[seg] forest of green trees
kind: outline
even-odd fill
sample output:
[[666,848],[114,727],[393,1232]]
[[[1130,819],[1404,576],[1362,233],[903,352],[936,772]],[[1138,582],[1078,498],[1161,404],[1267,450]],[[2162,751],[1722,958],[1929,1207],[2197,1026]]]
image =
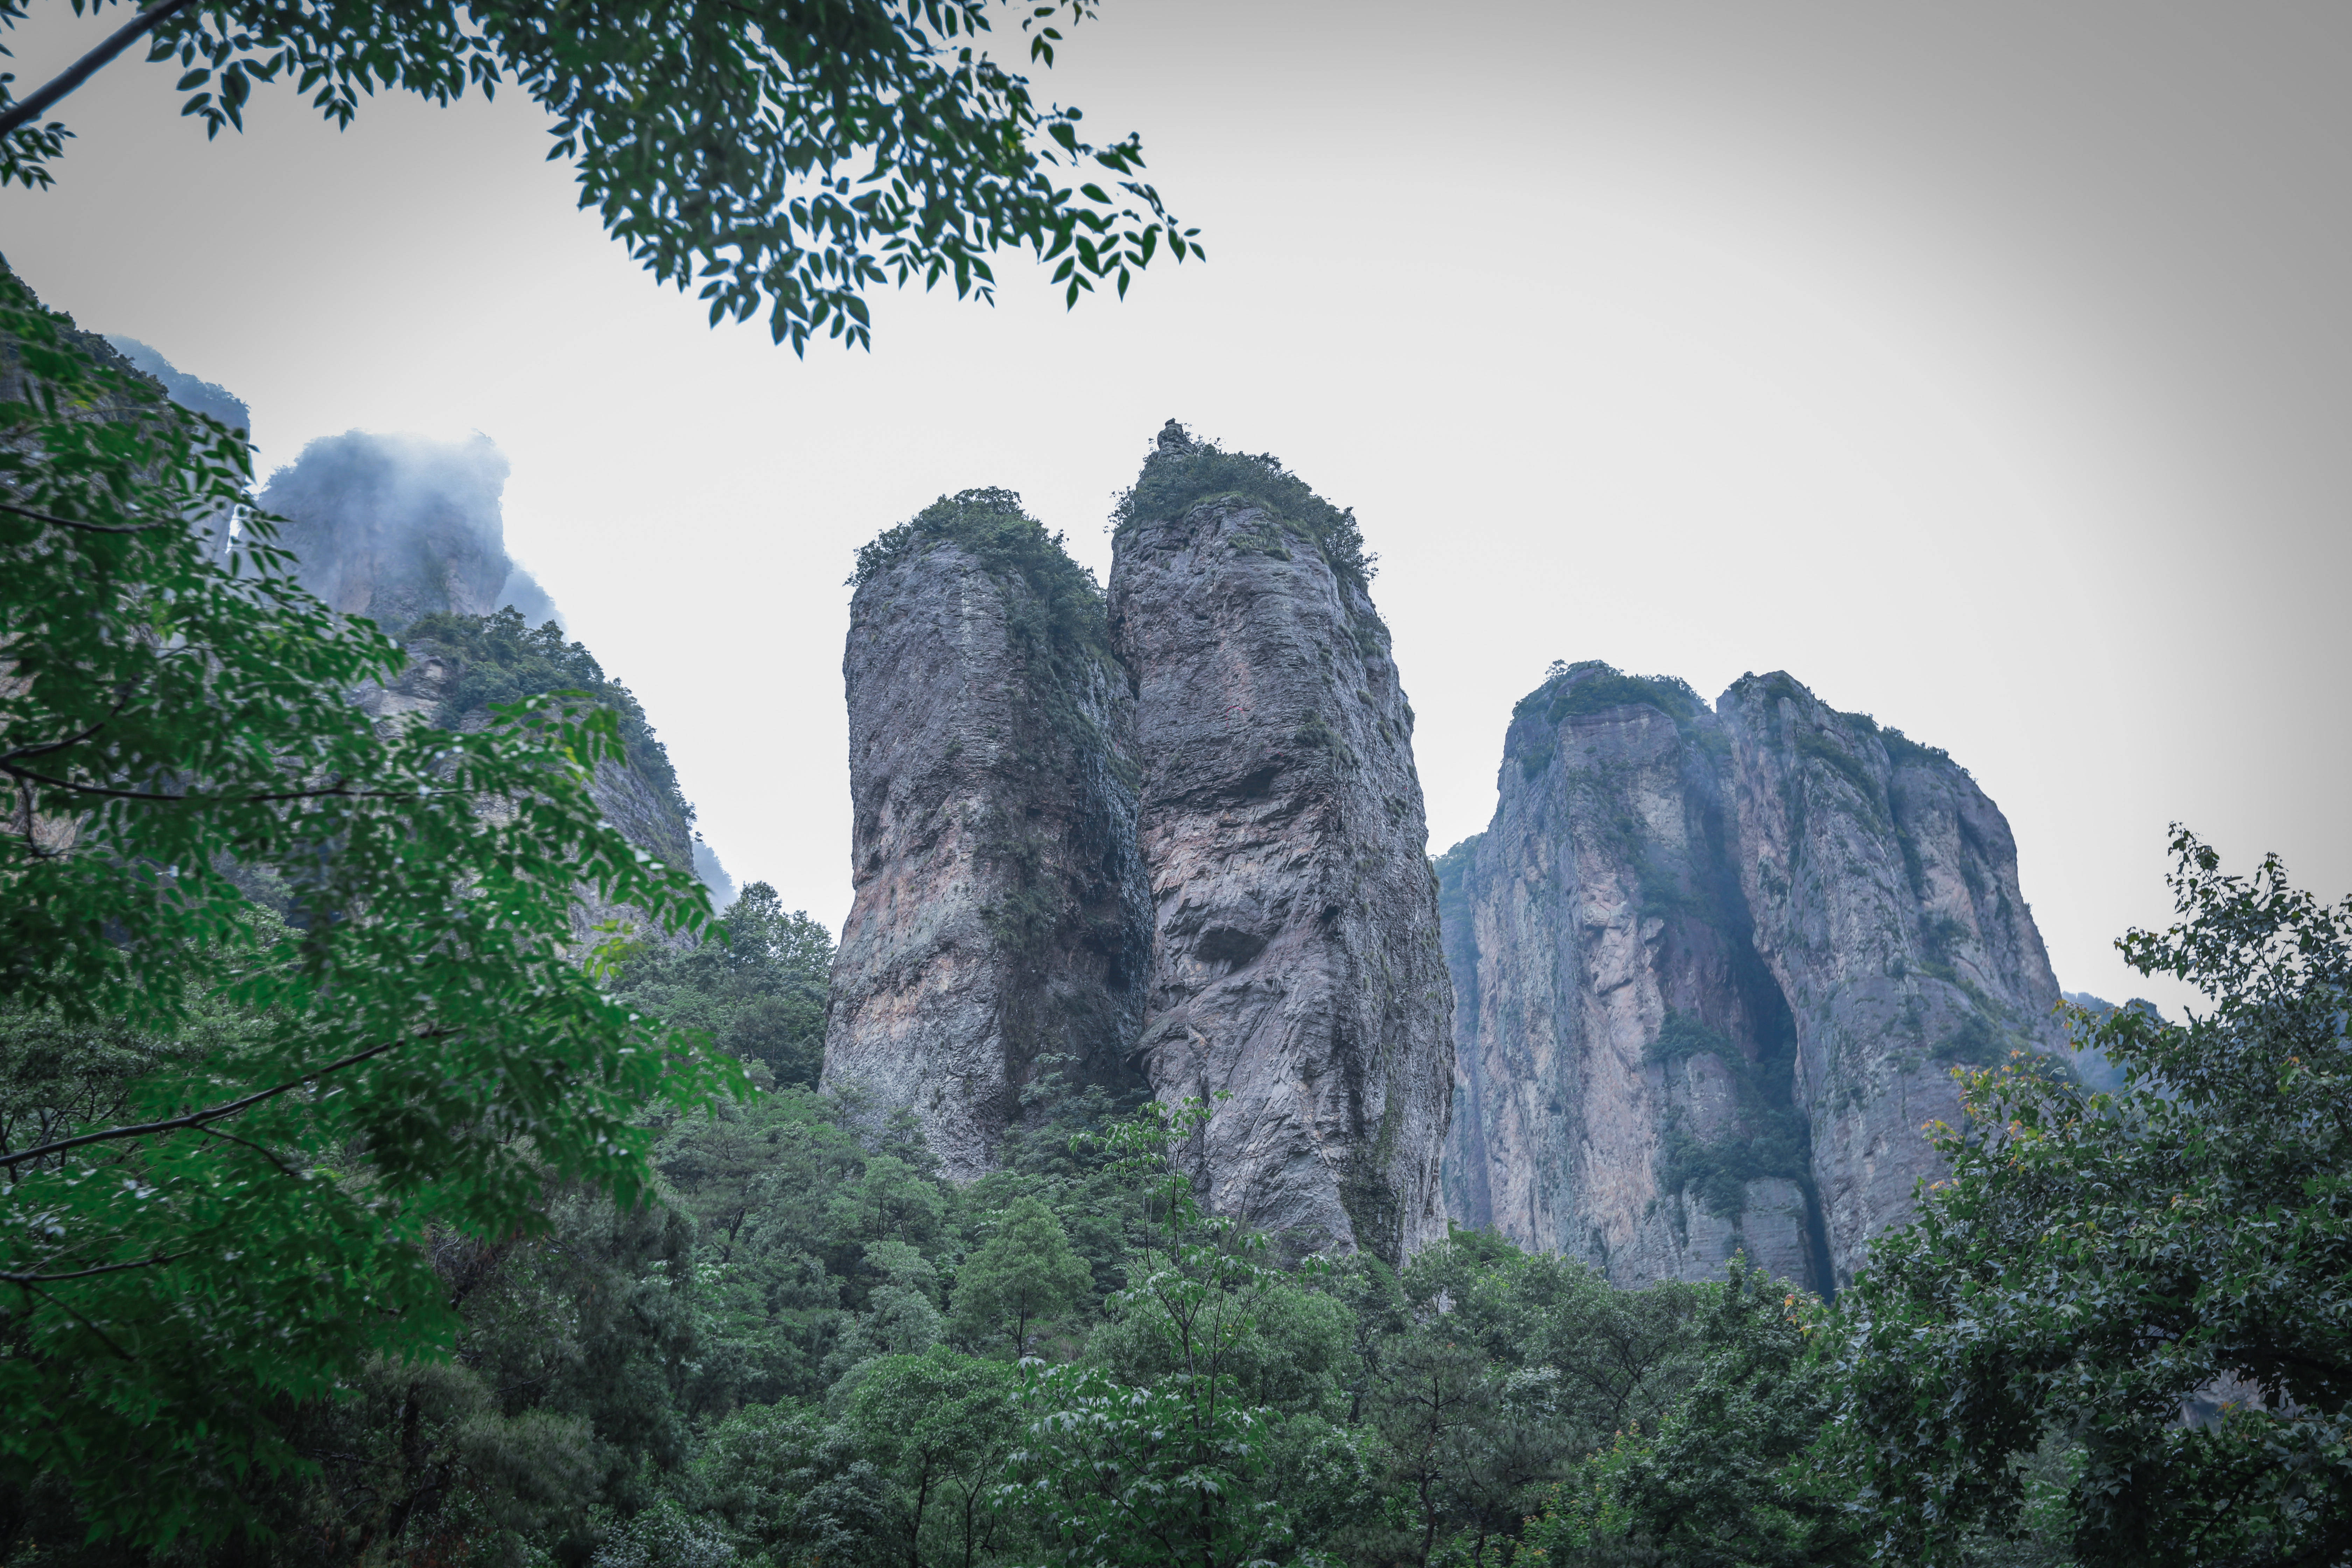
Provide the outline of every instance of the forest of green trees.
[[[2238,876],[2185,829],[2174,839],[2176,924],[2121,941],[2126,960],[2206,999],[2179,1022],[2132,1006],[2074,1021],[2121,1082],[2101,1090],[2036,1058],[1967,1069],[1968,1119],[1937,1133],[1948,1170],[1835,1303],[1759,1277],[1619,1291],[1580,1265],[1464,1232],[1391,1269],[1371,1257],[1290,1257],[1193,1200],[1201,1104],[1125,1103],[1041,1078],[995,1173],[948,1185],[912,1128],[817,1081],[828,940],[760,885],[717,912],[689,872],[643,854],[602,816],[589,787],[644,721],[583,688],[485,692],[487,724],[365,718],[351,694],[401,671],[401,644],[305,594],[253,496],[246,437],[183,409],[0,268],[0,1564],[595,1564],[598,1568],[1644,1564],[2333,1564],[2352,1562],[2352,908],[2295,890],[2274,860]],[[1030,247],[1070,298],[1198,247],[1163,211],[1133,139],[1097,148],[982,50],[980,0],[702,0],[670,7],[165,4],[21,101],[0,76],[0,180],[47,183],[67,143],[49,110],[132,42],[180,62],[189,113],[233,129],[254,83],[287,76],[339,121],[380,86],[447,98],[506,79],[546,105],[589,205],[658,279],[701,286],[714,319],[765,312],[778,342],[867,338],[866,289],[915,279],[985,296],[996,250]],[[1092,10],[1081,0],[1023,16],[1033,62]]]

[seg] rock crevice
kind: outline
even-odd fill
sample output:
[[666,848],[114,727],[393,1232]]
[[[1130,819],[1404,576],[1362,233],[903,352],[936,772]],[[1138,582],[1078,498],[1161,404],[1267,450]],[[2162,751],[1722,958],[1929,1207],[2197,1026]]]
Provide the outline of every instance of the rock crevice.
[[1937,1165],[1921,1124],[1958,1114],[1951,1067],[2056,1046],[2054,978],[2017,885],[2014,846],[2000,813],[1947,755],[1823,704],[1786,675],[1744,678],[1711,709],[1681,681],[1633,678],[1591,664],[1561,668],[1518,706],[1507,738],[1494,824],[1441,858],[1448,958],[1458,998],[1457,1112],[1447,1161],[1447,1206],[1456,1218],[1591,1261],[1622,1284],[1717,1276],[1735,1249],[1782,1277],[1826,1292],[1851,1278],[1870,1237],[1909,1214],[1914,1184]]
[[1443,1230],[1437,1171],[1453,1083],[1450,1004],[1406,704],[1353,522],[1272,460],[1197,445],[1171,424],[1121,508],[1108,599],[1003,492],[969,492],[882,536],[862,554],[847,653],[856,900],[836,959],[824,1077],[918,1114],[950,1174],[968,1179],[988,1169],[1042,1063],[1095,1082],[1214,1101],[1196,1173],[1212,1205],[1276,1234],[1293,1249],[1365,1247],[1395,1261]]

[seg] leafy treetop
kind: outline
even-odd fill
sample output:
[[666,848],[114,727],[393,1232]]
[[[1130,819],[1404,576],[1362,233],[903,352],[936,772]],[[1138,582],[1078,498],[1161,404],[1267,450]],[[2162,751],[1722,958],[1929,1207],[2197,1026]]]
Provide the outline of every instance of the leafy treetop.
[[2029,1057],[1966,1076],[1967,1122],[1937,1137],[1951,1174],[1927,1193],[1916,1224],[1878,1240],[1850,1310],[1855,1336],[1843,1365],[1852,1465],[1874,1505],[1870,1524],[1886,1559],[1952,1562],[1973,1527],[2008,1528],[2020,1506],[2025,1459],[2053,1441],[2072,1449],[2073,1560],[2086,1568],[2142,1564],[2336,1563],[2352,1550],[2352,898],[2332,907],[2291,886],[2274,857],[2250,879],[2224,873],[2212,848],[2175,829],[2177,922],[2164,932],[2133,931],[2116,945],[2137,970],[2171,974],[2202,991],[2210,1005],[2174,1024],[2149,1009],[2074,1010],[2076,1029],[2126,1076],[2117,1092],[2096,1091]]
[[[70,132],[43,115],[90,74],[143,37],[151,61],[179,60],[184,114],[203,120],[208,134],[237,127],[255,84],[287,78],[339,127],[351,122],[362,94],[402,88],[441,104],[511,82],[553,116],[551,157],[572,162],[586,206],[663,282],[698,287],[713,322],[766,312],[772,337],[802,353],[817,333],[869,344],[868,289],[913,279],[992,299],[993,253],[1025,247],[1050,263],[1069,303],[1104,281],[1121,293],[1163,247],[1179,260],[1200,253],[1195,230],[1179,226],[1147,182],[1136,136],[1098,147],[1080,138],[1081,110],[1040,104],[1029,81],[983,51],[997,7],[991,0],[442,0],[390,7],[344,0],[287,6],[266,0],[156,0],[76,65],[20,101],[0,76],[0,182],[47,184]],[[1017,9],[1032,62],[1050,66],[1063,30],[1095,15],[1095,0],[1055,0]],[[27,0],[0,0],[0,27],[24,19]]]

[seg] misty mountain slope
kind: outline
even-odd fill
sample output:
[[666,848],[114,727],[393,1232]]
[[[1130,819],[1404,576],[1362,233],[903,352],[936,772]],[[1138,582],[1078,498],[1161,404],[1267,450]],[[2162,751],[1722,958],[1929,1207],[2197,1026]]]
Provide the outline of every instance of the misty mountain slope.
[[1139,1025],[1150,931],[1137,846],[1131,690],[1110,649],[1099,589],[1007,491],[979,489],[943,499],[861,551],[843,665],[849,723],[855,900],[835,956],[823,1080],[829,1087],[859,1086],[887,1110],[912,1110],[950,1177],[971,1181],[992,1167],[999,1143],[1022,1115],[1022,1089],[1051,1072],[1066,1083],[1140,1088],[1126,1056]]
[[369,617],[401,639],[412,660],[392,685],[359,694],[363,708],[380,717],[415,712],[450,729],[488,723],[490,706],[555,689],[584,689],[618,714],[626,763],[601,764],[592,788],[606,816],[639,847],[678,868],[698,869],[692,809],[642,707],[625,686],[610,679],[584,645],[565,639],[554,604],[506,551],[501,500],[509,464],[487,437],[456,444],[355,431],[308,443],[296,462],[273,473],[257,502],[285,519],[279,541],[296,553],[298,579],[338,612]]
[[182,371],[158,351],[139,340],[118,334],[108,334],[104,341],[131,363],[157,382],[173,401],[190,410],[211,416],[232,430],[252,431],[250,412],[244,401],[223,386]]
[[1621,1283],[1713,1275],[1735,1248],[1795,1281],[1822,1288],[1849,1279],[1871,1236],[1909,1214],[1914,1183],[1937,1168],[1921,1124],[1958,1114],[1952,1067],[2000,1059],[2010,1049],[2060,1050],[2057,985],[2016,881],[2015,846],[2000,812],[1948,755],[1822,703],[1787,675],[1743,678],[1710,710],[1683,685],[1588,664],[1561,668],[1518,706],[1507,738],[1494,825],[1440,861],[1458,1020],[1457,1115],[1447,1163],[1447,1200],[1455,1217],[1595,1262]]
[[279,541],[298,555],[301,583],[337,611],[369,617],[394,634],[419,616],[439,613],[482,616],[511,604],[530,625],[561,617],[543,589],[507,554],[500,500],[509,465],[488,437],[454,444],[355,430],[308,443],[295,462],[272,474],[258,499],[261,507],[286,519]]

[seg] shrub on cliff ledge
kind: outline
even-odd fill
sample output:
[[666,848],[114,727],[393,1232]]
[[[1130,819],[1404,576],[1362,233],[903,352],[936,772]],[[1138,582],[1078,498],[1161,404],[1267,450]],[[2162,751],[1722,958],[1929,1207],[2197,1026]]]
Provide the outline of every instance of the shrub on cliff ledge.
[[887,530],[859,549],[849,585],[862,587],[889,567],[943,544],[957,545],[996,577],[1025,584],[1042,615],[1030,629],[1055,649],[1108,648],[1101,589],[1091,573],[1069,556],[1061,532],[1048,533],[1042,523],[1027,515],[1019,493],[993,487],[970,489],[939,499],[910,520]]
[[1363,537],[1350,510],[1339,509],[1318,495],[1274,455],[1225,451],[1212,441],[1165,445],[1150,455],[1135,484],[1118,498],[1111,519],[1119,532],[1144,520],[1175,520],[1202,500],[1230,494],[1253,501],[1305,533],[1339,578],[1362,591],[1376,573],[1376,557],[1365,553]]

